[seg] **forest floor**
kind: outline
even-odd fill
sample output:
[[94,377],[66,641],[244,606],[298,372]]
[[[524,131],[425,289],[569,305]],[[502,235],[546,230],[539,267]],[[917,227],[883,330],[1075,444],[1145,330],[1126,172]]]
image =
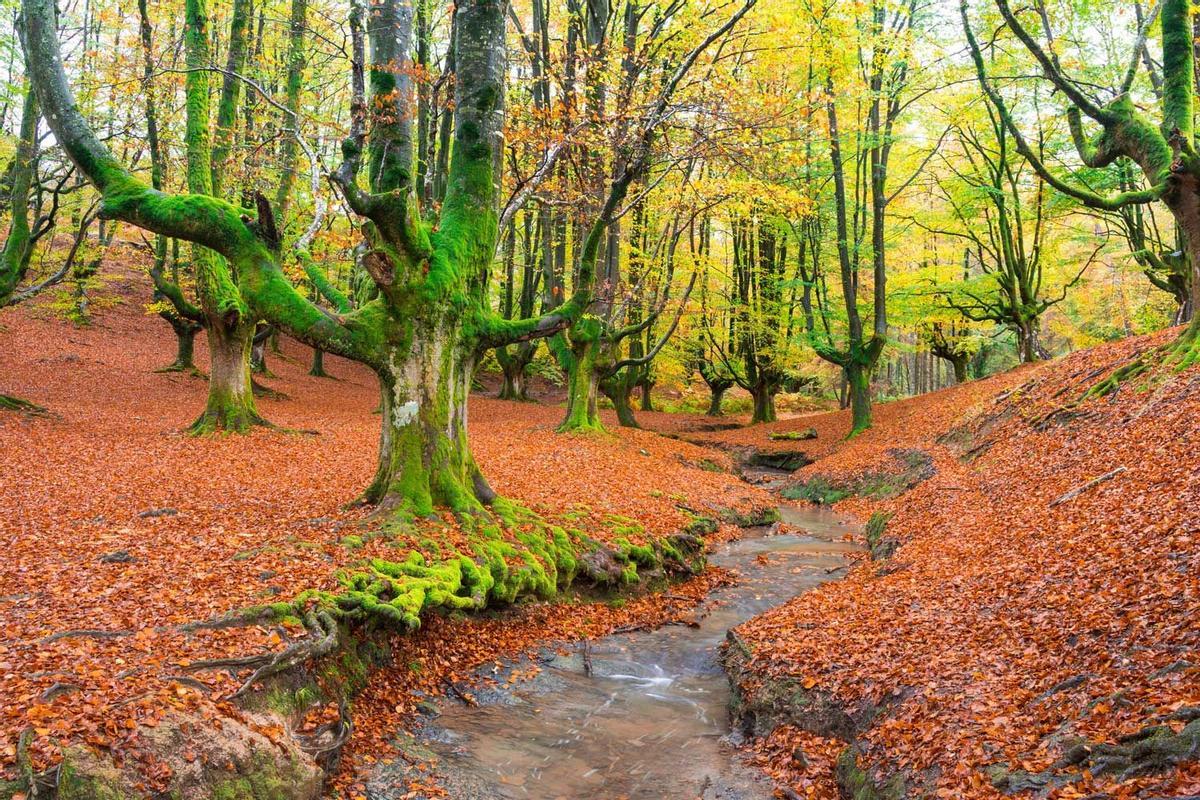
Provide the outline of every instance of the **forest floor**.
[[[865,521],[873,514],[890,515],[883,538],[899,546],[889,558],[865,559],[844,580],[824,585],[739,627],[735,632],[749,656],[739,679],[749,707],[767,715],[806,708],[756,744],[755,759],[799,797],[835,798],[835,761],[850,740],[879,775],[903,774],[916,797],[995,798],[1022,789],[1060,798],[1172,798],[1200,796],[1200,722],[1185,724],[1200,717],[1200,477],[1195,450],[1200,434],[1200,370],[1163,370],[1126,384],[1115,395],[1065,409],[1091,385],[1139,351],[1172,339],[1178,330],[1096,348],[941,392],[878,406],[874,429],[846,443],[844,411],[749,428],[687,435],[729,448],[800,449],[816,461],[792,474],[784,496],[842,498],[834,507]],[[768,436],[813,427],[819,436],[813,441],[780,442]],[[1159,774],[1152,769],[1176,758],[1190,759],[1183,769]]]
[[[463,535],[452,518],[420,524],[405,537],[360,541],[369,510],[347,507],[373,475],[378,437],[378,388],[369,371],[327,355],[328,380],[307,376],[311,351],[285,339],[282,355],[267,355],[274,377],[261,380],[287,397],[259,400],[259,412],[283,430],[260,430],[244,436],[193,438],[181,433],[202,410],[207,386],[202,377],[154,371],[174,358],[174,338],[166,324],[144,310],[150,289],[143,273],[131,269],[106,273],[107,285],[90,326],[64,323],[51,309],[54,298],[7,313],[0,322],[0,382],[4,391],[48,408],[44,416],[0,412],[0,549],[0,777],[14,777],[23,730],[35,770],[55,763],[63,748],[77,743],[139,761],[149,784],[170,779],[141,745],[146,727],[177,711],[213,719],[240,715],[223,697],[239,686],[233,673],[187,671],[198,660],[279,650],[280,634],[270,626],[184,633],[175,626],[251,605],[288,598],[309,587],[333,588],[338,568],[378,555],[392,558],[433,539],[454,544]],[[706,448],[614,426],[613,436],[556,436],[561,408],[472,397],[470,431],[474,453],[496,491],[604,542],[622,536],[638,543],[681,530],[696,515],[773,508],[774,498],[728,473],[729,459]],[[622,605],[582,601],[521,604],[515,620],[431,618],[418,635],[396,640],[398,669],[379,675],[356,704],[358,723],[334,785],[351,791],[358,769],[386,753],[385,740],[415,703],[415,690],[443,693],[447,681],[491,660],[554,640],[599,635],[620,626],[682,617],[720,574],[708,573],[672,590],[672,598],[649,594]],[[202,335],[196,346],[198,367],[207,368]],[[723,524],[713,540],[736,535],[735,526]]]
[[[753,428],[706,430],[714,419],[639,412],[644,431],[611,428],[612,436],[557,436],[561,407],[471,399],[473,452],[497,491],[605,541],[620,533],[640,541],[678,531],[695,512],[749,511],[778,501],[725,471],[745,451],[801,452],[814,462],[788,479],[796,496],[847,493],[837,508],[864,520],[877,512],[891,514],[885,533],[899,545],[889,560],[862,560],[844,581],[828,584],[743,625],[736,634],[751,654],[738,687],[751,704],[783,683],[853,718],[836,733],[797,718],[756,742],[750,756],[796,796],[836,798],[833,761],[852,739],[863,762],[940,798],[999,798],[998,785],[1044,787],[1062,777],[1043,772],[1078,740],[1090,743],[1081,763],[1058,771],[1083,773],[1096,747],[1159,722],[1176,732],[1200,701],[1200,484],[1194,454],[1200,415],[1200,372],[1154,374],[1073,412],[1047,416],[1132,352],[1170,337],[1125,341],[922,397],[877,406],[876,428],[846,443],[847,413],[812,414]],[[149,786],[169,780],[141,745],[145,729],[177,710],[213,720],[240,716],[226,698],[240,683],[231,673],[185,671],[195,660],[279,649],[279,632],[267,626],[184,633],[175,626],[332,583],[343,565],[462,536],[453,519],[428,522],[401,541],[358,540],[368,511],[347,507],[373,473],[378,431],[374,379],[355,365],[327,356],[328,380],[307,376],[309,350],[285,341],[282,355],[268,355],[269,385],[287,397],[259,400],[263,416],[286,429],[195,439],[180,433],[200,413],[206,390],[202,378],[153,372],[173,358],[174,340],[165,324],[144,311],[149,286],[132,267],[106,274],[105,302],[87,328],[63,323],[44,302],[0,318],[0,390],[48,407],[45,416],[0,412],[0,625],[0,773],[13,776],[24,730],[35,769],[52,764],[65,745],[81,743],[138,762]],[[355,704],[355,728],[331,787],[343,797],[358,798],[365,769],[394,755],[387,740],[410,717],[420,692],[440,695],[456,677],[551,641],[599,635],[619,627],[687,618],[694,601],[727,576],[711,570],[661,595],[646,594],[622,604],[575,599],[525,603],[501,616],[430,616],[419,635],[395,638],[392,668],[379,671]],[[1200,794],[1200,769],[1193,760],[1183,770],[1116,781],[1111,773],[1053,787],[1053,797],[1165,798]],[[816,439],[794,441],[769,437],[810,428]],[[422,790],[421,764],[413,764],[413,791]],[[54,637],[81,628],[106,634]],[[726,524],[714,539],[737,534]],[[882,709],[866,724],[866,707]]]

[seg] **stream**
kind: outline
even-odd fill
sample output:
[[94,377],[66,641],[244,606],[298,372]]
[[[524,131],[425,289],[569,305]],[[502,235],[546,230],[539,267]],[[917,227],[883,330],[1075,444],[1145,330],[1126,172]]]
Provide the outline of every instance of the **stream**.
[[[439,699],[436,716],[423,717],[410,748],[416,754],[436,756],[439,779],[454,800],[697,800],[769,800],[773,788],[755,771],[741,765],[729,742],[729,685],[716,657],[728,629],[823,582],[838,578],[854,545],[846,540],[852,529],[825,508],[784,506],[779,509],[785,526],[797,532],[775,534],[761,527],[711,553],[709,562],[738,572],[738,584],[715,590],[697,610],[698,627],[671,625],[652,630],[606,636],[586,644],[592,675],[585,674],[583,642],[562,656],[551,646],[538,655],[540,670],[529,670],[527,662],[508,666],[537,674],[517,681],[510,689],[471,687],[479,705],[473,707],[450,698]],[[372,800],[396,800],[404,793],[391,788],[396,779],[384,765],[377,770],[367,790]]]

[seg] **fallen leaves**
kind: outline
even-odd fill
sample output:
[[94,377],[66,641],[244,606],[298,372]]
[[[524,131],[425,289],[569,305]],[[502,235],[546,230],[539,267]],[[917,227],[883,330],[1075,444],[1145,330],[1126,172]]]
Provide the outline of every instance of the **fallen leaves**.
[[[1200,702],[1200,475],[1195,468],[1200,400],[1195,371],[1155,375],[1149,386],[1128,385],[1116,398],[1090,402],[1085,413],[1056,426],[1038,423],[1050,409],[1087,389],[1086,376],[1134,351],[1177,334],[1173,330],[1144,340],[1122,342],[930,395],[878,406],[875,429],[846,443],[846,413],[815,415],[738,431],[703,434],[731,446],[773,447],[768,433],[812,427],[820,434],[808,447],[816,462],[795,475],[851,479],[887,463],[892,448],[918,448],[933,455],[935,474],[895,499],[845,499],[838,507],[864,518],[876,511],[894,513],[886,531],[901,540],[902,571],[861,563],[844,581],[826,585],[744,624],[737,631],[753,651],[758,677],[791,677],[830,693],[849,707],[903,689],[907,697],[864,734],[868,757],[935,785],[938,797],[999,798],[983,768],[1003,762],[1036,773],[1062,756],[1062,742],[1072,736],[1110,742],[1163,718],[1166,709]],[[1089,777],[1051,793],[1053,797],[1184,795],[1200,792],[1200,767],[1194,761],[1180,770],[1125,780]],[[768,758],[771,771],[802,795],[815,784],[812,770]],[[770,757],[796,736],[787,730],[756,745],[756,759]],[[1195,666],[1181,671],[1164,671],[1183,659]],[[818,786],[815,797],[836,797]]]
[[[239,686],[236,674],[206,671],[203,683],[179,683],[179,674],[194,661],[275,651],[286,639],[282,629],[248,628],[185,632],[177,626],[249,605],[288,598],[309,587],[333,588],[333,573],[342,565],[375,555],[394,558],[397,548],[460,547],[464,535],[452,518],[433,522],[404,541],[379,537],[353,542],[369,509],[347,507],[373,474],[378,430],[376,381],[366,370],[330,356],[325,362],[335,381],[306,375],[310,350],[290,343],[267,360],[290,400],[259,400],[262,414],[283,428],[319,430],[315,437],[261,429],[245,436],[193,438],[180,434],[204,405],[205,381],[185,375],[153,373],[174,355],[170,329],[140,311],[151,289],[133,251],[120,250],[125,263],[112,265],[121,303],[103,310],[89,328],[72,328],[31,306],[6,311],[0,333],[0,373],[6,390],[44,403],[55,412],[47,416],[0,415],[0,472],[6,479],[0,502],[0,687],[0,774],[13,775],[19,731],[34,725],[30,755],[39,770],[56,761],[62,746],[81,742],[120,754],[136,753],[138,727],[155,725],[169,709],[186,710],[215,724],[240,712],[220,699]],[[679,530],[698,512],[769,505],[770,497],[730,476],[695,466],[704,459],[728,466],[727,458],[644,431],[615,431],[611,436],[561,437],[552,433],[563,409],[475,398],[471,402],[473,452],[497,490],[607,542],[621,536],[634,541]],[[443,681],[507,650],[519,652],[544,636],[570,638],[624,624],[681,613],[681,601],[643,599],[622,610],[531,606],[528,625],[464,627],[438,622],[404,644],[422,664],[421,679]],[[411,702],[392,693],[380,708],[366,700],[349,753],[382,746]],[[101,635],[45,639],[73,628],[100,631]],[[58,682],[79,688],[43,701],[43,694]]]

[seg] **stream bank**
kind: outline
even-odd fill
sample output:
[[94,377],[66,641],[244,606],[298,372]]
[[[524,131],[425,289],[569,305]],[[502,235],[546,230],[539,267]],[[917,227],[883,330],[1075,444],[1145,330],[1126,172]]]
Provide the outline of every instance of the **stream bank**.
[[[756,771],[742,764],[734,753],[728,712],[730,685],[717,655],[730,628],[800,593],[840,576],[855,546],[848,541],[854,531],[827,509],[785,506],[780,509],[788,533],[761,526],[712,553],[709,563],[738,573],[738,583],[716,589],[701,604],[688,624],[616,634],[562,648],[544,648],[535,658],[484,668],[469,687],[453,693],[455,698],[430,698],[422,704],[423,716],[401,744],[409,759],[434,761],[439,782],[455,800],[495,798],[558,798],[762,800],[772,797],[773,787]],[[380,800],[407,797],[402,763],[379,766],[367,784],[367,796]]]

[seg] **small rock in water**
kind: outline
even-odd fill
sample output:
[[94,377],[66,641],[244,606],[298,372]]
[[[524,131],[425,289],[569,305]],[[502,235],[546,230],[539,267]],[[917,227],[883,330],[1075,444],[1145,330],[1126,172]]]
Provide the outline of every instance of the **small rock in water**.
[[419,713],[431,717],[437,717],[441,713],[437,705],[431,701],[427,700],[423,700],[418,703],[416,707]]

